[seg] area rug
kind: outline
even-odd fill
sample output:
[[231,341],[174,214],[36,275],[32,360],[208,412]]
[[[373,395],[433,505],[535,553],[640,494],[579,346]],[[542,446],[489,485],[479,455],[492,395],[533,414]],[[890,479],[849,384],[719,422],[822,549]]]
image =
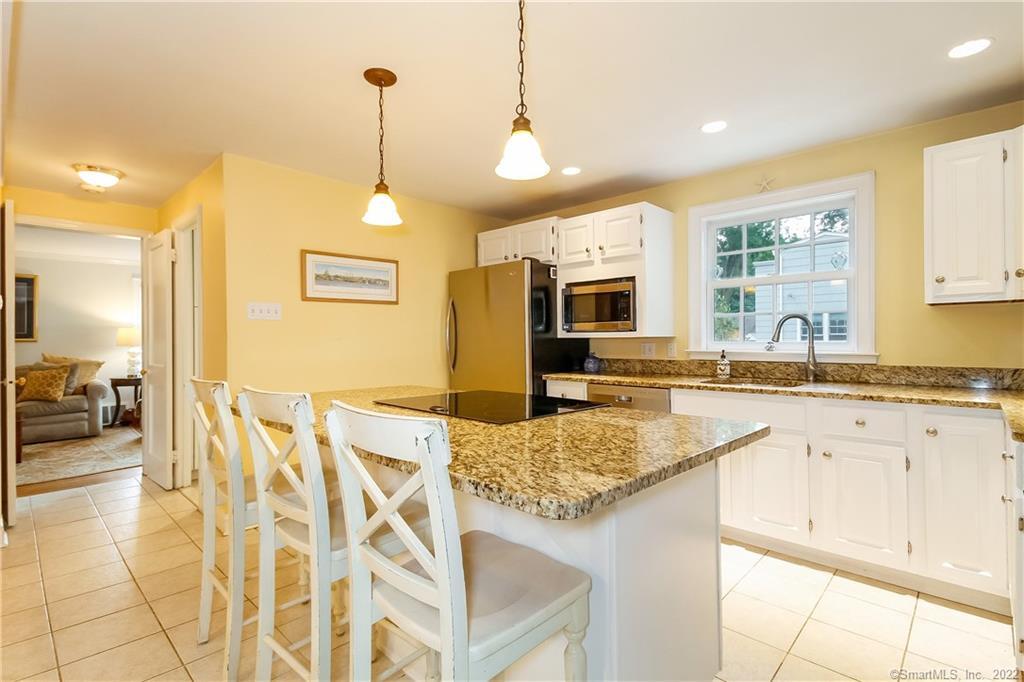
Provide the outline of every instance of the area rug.
[[23,445],[22,462],[17,464],[16,481],[18,485],[56,480],[141,465],[142,461],[142,434],[133,427],[105,428],[101,436],[94,437]]

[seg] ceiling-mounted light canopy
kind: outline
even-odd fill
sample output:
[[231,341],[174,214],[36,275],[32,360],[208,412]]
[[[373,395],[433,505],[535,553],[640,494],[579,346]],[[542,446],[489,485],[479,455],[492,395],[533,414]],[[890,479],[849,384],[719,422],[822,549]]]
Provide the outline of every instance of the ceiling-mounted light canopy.
[[397,81],[397,75],[385,68],[375,67],[364,71],[364,78],[372,85],[376,86],[379,91],[379,165],[378,182],[375,186],[374,191],[362,220],[365,223],[377,226],[394,226],[402,224],[402,219],[399,214],[394,201],[389,194],[389,188],[385,181],[384,166],[384,143],[383,92],[384,88],[394,85]]
[[124,173],[120,170],[88,164],[76,163],[72,167],[78,175],[82,182],[81,188],[87,191],[102,193],[107,189],[116,185],[124,177]]
[[526,116],[524,73],[524,54],[525,50],[524,27],[524,16],[525,0],[518,0],[519,14],[518,28],[519,38],[519,57],[518,64],[519,86],[519,103],[516,108],[516,117],[513,122],[511,136],[505,145],[502,158],[495,170],[496,174],[504,178],[514,180],[527,180],[539,178],[548,174],[550,168],[543,158],[539,145],[533,134],[530,121]]

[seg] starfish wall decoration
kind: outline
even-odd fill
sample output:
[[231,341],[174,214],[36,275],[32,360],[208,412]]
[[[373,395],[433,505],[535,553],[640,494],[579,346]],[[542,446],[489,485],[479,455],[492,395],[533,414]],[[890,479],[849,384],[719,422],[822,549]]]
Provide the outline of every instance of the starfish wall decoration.
[[758,193],[763,193],[771,190],[771,184],[775,179],[763,175],[761,180],[754,184],[758,185]]

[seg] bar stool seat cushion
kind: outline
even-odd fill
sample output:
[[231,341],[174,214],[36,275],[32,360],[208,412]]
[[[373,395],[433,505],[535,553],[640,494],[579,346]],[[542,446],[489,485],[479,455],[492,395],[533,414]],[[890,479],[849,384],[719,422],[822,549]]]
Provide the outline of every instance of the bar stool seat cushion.
[[[539,624],[568,607],[590,591],[591,579],[587,574],[573,567],[554,560],[542,553],[483,531],[470,531],[461,536],[462,551],[466,590],[470,660],[480,660],[535,629]],[[374,604],[398,626],[429,647],[440,651],[441,644],[437,628],[440,620],[438,610],[378,579],[373,582]],[[404,563],[404,568],[426,577],[425,573],[416,561]]]

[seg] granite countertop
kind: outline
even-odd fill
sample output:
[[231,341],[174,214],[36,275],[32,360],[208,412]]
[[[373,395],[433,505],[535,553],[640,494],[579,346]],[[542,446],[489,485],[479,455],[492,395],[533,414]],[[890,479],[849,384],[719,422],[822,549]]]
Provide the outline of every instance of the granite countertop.
[[991,409],[1002,409],[1014,441],[1024,442],[1024,391],[957,387],[901,385],[897,384],[824,382],[803,384],[793,387],[736,384],[728,385],[702,383],[712,378],[707,376],[678,375],[556,373],[545,375],[545,379],[577,382],[730,392],[839,399]]
[[[439,415],[433,417],[447,421],[452,455],[449,471],[454,489],[522,511],[555,520],[577,519],[769,435],[769,426],[755,422],[716,419],[605,407],[504,425],[496,425]],[[398,386],[313,393],[317,442],[328,445],[323,415],[334,399],[365,409],[431,418],[425,413],[375,404],[374,399],[427,395],[446,390],[420,386]],[[366,452],[367,459],[404,471],[416,470],[414,465]],[[286,431],[284,424],[267,422],[267,426]]]

